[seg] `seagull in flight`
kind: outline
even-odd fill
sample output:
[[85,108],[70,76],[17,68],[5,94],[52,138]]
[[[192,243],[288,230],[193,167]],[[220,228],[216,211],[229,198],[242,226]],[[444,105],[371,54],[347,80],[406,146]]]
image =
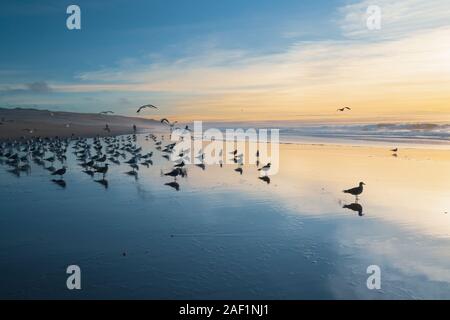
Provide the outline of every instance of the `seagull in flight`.
[[160,122],[169,126],[170,126],[171,130],[174,127],[177,122],[178,121],[175,121],[171,123],[167,118],[164,118],[160,120]]
[[157,109],[159,108],[151,104],[145,104],[147,105],[140,106],[136,112],[136,113],[140,113],[140,111],[146,108],[152,108]]
[[339,108],[336,110],[342,112],[345,111],[347,108],[347,110],[351,110],[351,108],[347,106],[346,107],[340,108]]

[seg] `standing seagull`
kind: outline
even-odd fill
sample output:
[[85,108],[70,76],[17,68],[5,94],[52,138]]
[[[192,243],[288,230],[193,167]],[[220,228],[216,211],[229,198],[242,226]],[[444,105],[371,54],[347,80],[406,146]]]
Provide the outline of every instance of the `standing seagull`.
[[350,188],[352,189],[343,190],[344,193],[348,193],[354,195],[357,199],[359,194],[360,195],[363,191],[363,187],[365,184],[364,182],[360,182],[358,187]]
[[136,113],[140,113],[141,110],[147,108],[152,108],[157,109],[159,108],[151,104],[146,104],[148,105],[144,105],[138,108],[138,111],[137,109]]
[[59,175],[61,179],[62,179],[64,175],[66,172],[66,167],[62,167],[62,168],[55,171],[50,175]]
[[258,171],[263,171],[267,176],[267,172],[270,170],[271,166],[271,163],[269,163],[264,166],[258,169]]

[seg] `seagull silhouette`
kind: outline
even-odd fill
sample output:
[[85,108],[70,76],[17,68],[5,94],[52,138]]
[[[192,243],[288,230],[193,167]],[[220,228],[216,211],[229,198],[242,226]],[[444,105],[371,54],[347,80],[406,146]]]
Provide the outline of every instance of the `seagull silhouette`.
[[53,174],[50,175],[59,175],[61,178],[61,180],[66,172],[66,167],[62,167],[62,168],[57,170],[51,173]]
[[173,188],[177,191],[179,191],[180,186],[179,185],[178,183],[174,181],[174,182],[165,183],[165,185],[169,186]]
[[339,108],[336,110],[342,112],[345,111],[347,108],[347,110],[351,110],[351,108],[349,107],[345,107],[341,108]]
[[136,113],[140,113],[140,111],[146,108],[152,108],[157,109],[159,108],[151,104],[147,104],[142,106],[141,106],[137,109]]
[[363,191],[363,187],[365,184],[364,182],[360,182],[358,187],[350,188],[352,189],[343,190],[344,193],[348,193],[353,195],[356,196],[357,199],[359,194],[360,195]]
[[360,204],[356,203],[351,203],[353,204],[345,205],[344,204],[343,208],[350,209],[350,210],[358,212],[359,217],[360,216],[363,216],[363,208]]

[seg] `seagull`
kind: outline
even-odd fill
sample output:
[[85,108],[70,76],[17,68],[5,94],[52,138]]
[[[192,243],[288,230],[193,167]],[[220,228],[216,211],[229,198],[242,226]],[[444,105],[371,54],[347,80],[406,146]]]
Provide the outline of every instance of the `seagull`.
[[62,180],[63,176],[66,172],[66,167],[62,167],[62,168],[55,171],[50,175],[59,175]]
[[395,149],[392,149],[389,151],[396,152],[398,151],[398,148],[393,148]]
[[181,168],[185,166],[184,160],[183,162],[182,160],[181,162],[173,166],[176,168]]
[[178,168],[173,169],[171,172],[169,172],[164,174],[165,176],[169,176],[174,177],[175,180],[178,175],[184,176],[182,175],[184,175],[182,169]]
[[348,107],[339,108],[336,110],[342,112],[346,110],[347,108],[347,110],[351,110],[351,108],[347,106]]
[[103,179],[105,179],[105,176],[108,170],[108,165],[109,167],[108,162],[107,164],[106,162],[104,167],[96,167],[95,173],[99,173],[103,175]]
[[267,174],[267,173],[270,169],[271,167],[271,163],[269,163],[264,166],[258,169],[258,171],[262,171]]
[[357,197],[363,192],[363,187],[365,184],[364,182],[360,182],[358,187],[350,188],[352,189],[343,190],[344,193],[348,193],[353,195]]
[[172,129],[177,122],[178,121],[174,121],[172,124],[167,118],[164,118],[160,120],[161,123],[166,124]]
[[137,109],[136,113],[140,113],[141,110],[147,108],[152,108],[157,109],[159,108],[151,104],[146,104],[148,105],[144,105],[138,108],[138,111]]

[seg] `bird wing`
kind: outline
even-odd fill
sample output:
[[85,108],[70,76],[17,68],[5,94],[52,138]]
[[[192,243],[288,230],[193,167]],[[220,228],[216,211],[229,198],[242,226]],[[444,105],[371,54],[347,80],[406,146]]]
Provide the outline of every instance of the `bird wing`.
[[358,187],[356,187],[354,188],[349,189],[342,191],[345,193],[353,193],[358,191]]
[[160,122],[163,123],[165,123],[170,125],[170,121],[169,123],[168,119],[164,118],[163,119],[162,118]]

